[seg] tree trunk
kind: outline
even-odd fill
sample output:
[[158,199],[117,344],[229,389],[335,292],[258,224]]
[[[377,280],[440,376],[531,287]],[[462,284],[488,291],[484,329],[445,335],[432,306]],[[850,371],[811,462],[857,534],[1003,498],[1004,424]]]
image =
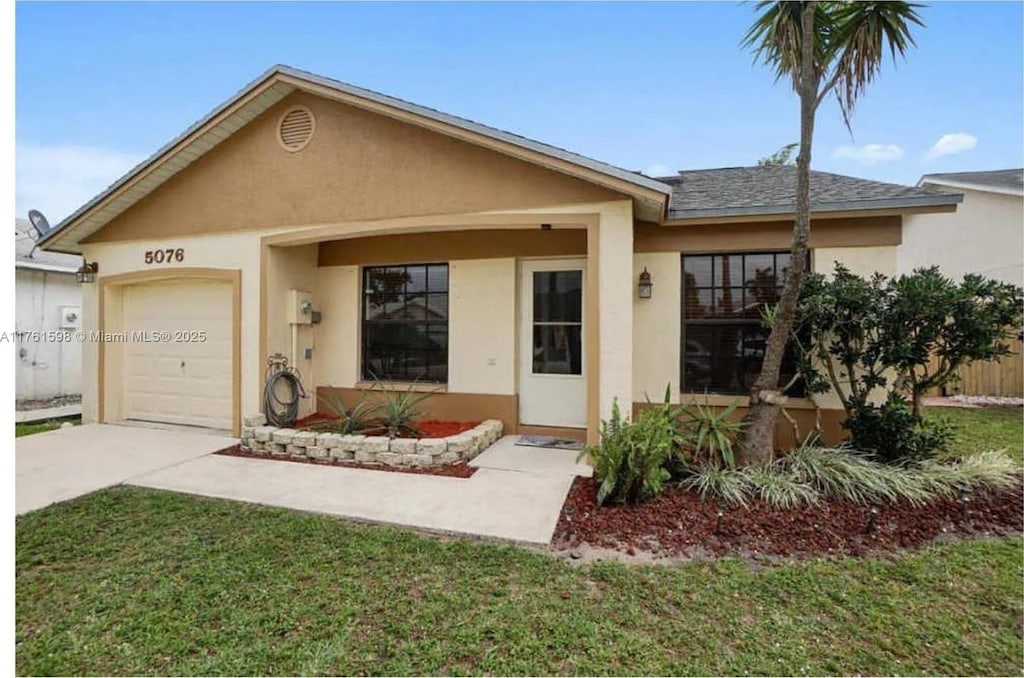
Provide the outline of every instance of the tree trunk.
[[782,402],[779,384],[781,365],[792,330],[796,308],[806,267],[810,225],[810,162],[819,80],[814,61],[814,26],[815,2],[805,2],[801,18],[801,56],[799,90],[801,121],[800,148],[797,160],[797,189],[791,258],[777,312],[767,342],[760,374],[751,388],[747,425],[741,460],[746,465],[771,462],[774,450],[774,438]]

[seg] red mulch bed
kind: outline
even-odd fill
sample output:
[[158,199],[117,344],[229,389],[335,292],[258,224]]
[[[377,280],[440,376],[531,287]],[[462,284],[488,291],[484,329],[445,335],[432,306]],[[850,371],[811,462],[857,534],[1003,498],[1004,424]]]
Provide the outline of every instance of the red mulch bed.
[[577,478],[564,504],[552,543],[556,549],[570,549],[583,544],[626,552],[630,556],[642,551],[661,557],[701,557],[731,555],[744,557],[773,556],[859,555],[919,547],[939,539],[952,539],[985,535],[1019,534],[1024,528],[1024,488],[975,493],[965,502],[956,499],[937,500],[919,508],[904,502],[881,505],[872,522],[871,507],[833,500],[823,501],[820,505],[791,509],[774,508],[756,499],[746,508],[721,508],[714,502],[703,502],[696,493],[673,486],[640,506],[595,506],[597,483],[593,479]]
[[[414,423],[421,435],[403,435],[398,437],[433,439],[452,436],[475,428],[481,422],[465,422],[429,420]],[[301,429],[314,424],[320,424],[337,420],[338,418],[319,413],[314,413],[296,421],[292,428]],[[384,433],[384,429],[373,429],[365,431],[360,431],[360,435],[379,435]]]
[[242,450],[241,445],[236,445],[217,451],[213,454],[286,462],[310,464],[325,466],[332,466],[379,471],[461,478],[469,478],[478,470],[463,462],[439,466],[422,468],[416,467],[394,467],[381,464],[373,464],[358,462],[338,462],[328,458],[324,459],[298,458],[286,456],[260,455]]

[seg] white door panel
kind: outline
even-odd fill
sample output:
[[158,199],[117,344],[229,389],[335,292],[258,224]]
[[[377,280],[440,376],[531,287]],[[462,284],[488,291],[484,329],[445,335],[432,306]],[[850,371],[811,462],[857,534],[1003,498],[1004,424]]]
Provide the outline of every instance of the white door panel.
[[520,373],[519,396],[520,422],[527,425],[586,428],[586,383],[584,347],[585,259],[523,261],[521,265],[520,286]]
[[[232,289],[230,283],[204,280],[179,280],[131,285],[124,288],[124,328],[127,332],[144,331],[150,337],[159,332],[170,332],[170,341],[129,341],[124,348],[124,418],[226,429],[232,428]],[[190,331],[205,332],[205,341],[175,341],[175,334]]]

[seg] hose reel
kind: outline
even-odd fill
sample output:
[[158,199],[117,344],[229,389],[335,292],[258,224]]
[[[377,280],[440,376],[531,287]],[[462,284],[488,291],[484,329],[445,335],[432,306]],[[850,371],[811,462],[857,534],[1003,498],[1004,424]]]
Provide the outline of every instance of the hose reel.
[[269,424],[279,427],[289,427],[295,424],[298,417],[300,399],[308,397],[301,383],[301,375],[297,369],[288,365],[288,360],[282,353],[275,353],[267,358],[263,404],[264,413]]

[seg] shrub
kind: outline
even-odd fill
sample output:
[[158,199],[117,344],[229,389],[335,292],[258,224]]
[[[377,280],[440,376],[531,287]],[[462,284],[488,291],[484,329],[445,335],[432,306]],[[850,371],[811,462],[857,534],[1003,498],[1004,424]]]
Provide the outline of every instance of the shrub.
[[701,467],[735,468],[736,462],[735,448],[745,425],[743,421],[733,418],[733,414],[737,408],[739,401],[734,401],[717,414],[708,404],[695,403],[689,406],[681,408],[679,421],[681,429],[683,455],[692,464]]
[[941,452],[946,451],[955,434],[955,428],[949,420],[941,418],[917,420],[909,407],[898,394],[891,392],[887,400],[877,407],[868,403],[859,403],[854,406],[851,415],[842,423],[843,427],[850,431],[852,448],[871,453],[884,462],[907,461],[921,461],[932,458]]
[[811,485],[805,482],[789,469],[776,461],[768,465],[745,468],[743,474],[748,492],[759,497],[772,506],[783,508],[793,508],[801,505],[819,503],[820,495]]
[[713,500],[735,505],[747,506],[748,482],[743,471],[731,468],[722,468],[710,466],[697,469],[680,484],[685,488],[696,491],[703,500]]
[[601,444],[586,448],[580,455],[580,460],[588,455],[594,460],[595,475],[600,482],[597,500],[598,505],[611,502],[636,504],[660,492],[670,476],[664,465],[675,455],[678,442],[674,409],[666,403],[645,410],[632,422],[624,421],[617,401],[614,401],[611,420],[601,422]]
[[919,506],[938,498],[957,497],[960,493],[986,489],[1003,489],[1012,487],[1020,481],[1020,467],[1003,451],[982,452],[954,463],[931,461],[898,465],[881,463],[850,449],[833,449],[802,446],[783,458],[765,466],[736,469],[705,468],[697,470],[682,482],[683,487],[694,490],[705,500],[715,500],[746,506],[750,497],[759,497],[772,506],[787,508],[816,503],[822,498],[832,498],[861,504],[903,501]]

